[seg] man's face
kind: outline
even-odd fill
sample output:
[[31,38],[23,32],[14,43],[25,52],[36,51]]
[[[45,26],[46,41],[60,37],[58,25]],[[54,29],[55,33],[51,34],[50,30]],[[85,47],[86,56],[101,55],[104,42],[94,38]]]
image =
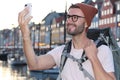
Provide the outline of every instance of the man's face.
[[85,29],[85,18],[83,12],[78,8],[71,8],[71,10],[70,8],[67,16],[67,20],[66,23],[67,29],[66,29],[68,34],[73,35],[81,34]]

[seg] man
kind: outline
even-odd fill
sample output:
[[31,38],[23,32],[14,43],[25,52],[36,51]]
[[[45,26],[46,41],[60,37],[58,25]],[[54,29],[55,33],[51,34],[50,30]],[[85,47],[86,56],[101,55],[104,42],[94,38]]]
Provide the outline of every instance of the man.
[[[97,12],[97,9],[92,6],[82,3],[76,3],[78,4],[71,5],[68,11],[68,13],[66,23],[66,29],[68,34],[72,35],[72,46],[70,54],[71,55],[75,57],[77,59],[81,58],[81,56],[84,50],[85,50],[85,53],[88,58],[88,60],[87,61],[83,63],[83,68],[88,71],[91,76],[96,80],[115,80],[114,71],[114,66],[112,54],[108,46],[102,45],[98,48],[96,48],[96,46],[94,42],[88,38],[87,38],[86,34],[87,30],[91,24],[91,22],[93,18]],[[30,70],[42,70],[51,68],[57,65],[59,67],[60,67],[60,63],[62,52],[65,46],[65,45],[60,46],[48,52],[47,54],[39,56],[36,56],[34,52],[30,38],[30,33],[28,27],[28,22],[31,20],[32,16],[31,16],[26,19],[23,17],[29,13],[29,12],[28,8],[25,8],[24,10],[19,13],[18,21],[19,23],[23,38],[23,46],[25,55],[27,59],[27,63],[29,67]],[[78,63],[68,58],[62,71],[61,76],[62,80],[90,80],[90,79],[85,77],[82,71],[79,70],[79,68]]]

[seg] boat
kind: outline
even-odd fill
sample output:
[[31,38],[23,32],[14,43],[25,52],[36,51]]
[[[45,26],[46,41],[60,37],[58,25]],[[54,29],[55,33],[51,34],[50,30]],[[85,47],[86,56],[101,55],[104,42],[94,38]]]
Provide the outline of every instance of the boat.
[[6,49],[2,49],[1,51],[0,49],[0,60],[3,61],[7,61],[7,59],[8,51]]
[[8,64],[15,66],[20,65],[26,65],[27,63],[26,64],[26,59],[22,51],[22,54],[21,51],[15,51],[15,53],[12,53],[8,54],[7,59]]

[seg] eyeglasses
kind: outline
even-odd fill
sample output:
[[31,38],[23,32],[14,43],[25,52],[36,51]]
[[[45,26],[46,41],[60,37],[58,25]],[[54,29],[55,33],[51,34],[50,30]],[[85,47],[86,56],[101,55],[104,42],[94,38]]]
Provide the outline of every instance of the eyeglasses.
[[73,22],[75,22],[79,19],[77,18],[84,18],[86,17],[75,15],[67,15],[67,19],[71,18]]

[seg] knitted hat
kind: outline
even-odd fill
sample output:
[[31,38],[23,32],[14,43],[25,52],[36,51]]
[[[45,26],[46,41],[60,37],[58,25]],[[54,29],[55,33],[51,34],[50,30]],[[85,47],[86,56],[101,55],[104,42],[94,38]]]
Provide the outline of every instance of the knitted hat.
[[91,22],[95,15],[97,14],[98,10],[94,7],[91,5],[90,5],[83,3],[78,3],[74,5],[78,6],[81,10],[82,10],[85,16],[85,19],[89,28],[90,24],[91,26]]

